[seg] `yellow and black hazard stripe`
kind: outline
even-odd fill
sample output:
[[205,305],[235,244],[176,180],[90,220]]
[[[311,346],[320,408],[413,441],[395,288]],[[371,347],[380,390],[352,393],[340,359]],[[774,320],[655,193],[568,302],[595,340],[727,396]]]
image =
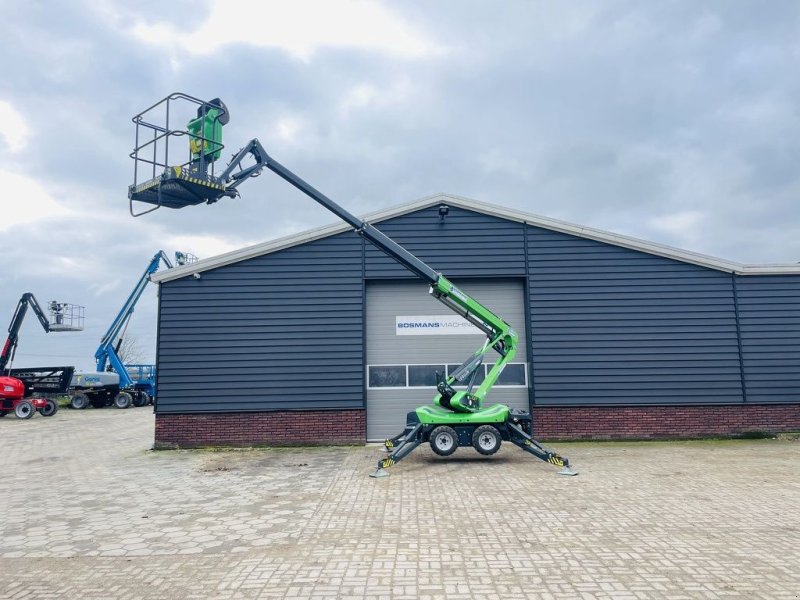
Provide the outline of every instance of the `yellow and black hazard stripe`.
[[395,464],[395,463],[394,459],[390,458],[386,458],[381,461],[381,468],[386,468],[390,467]]
[[195,184],[200,185],[214,189],[221,190],[226,189],[222,185],[202,179],[187,176],[183,175],[179,175],[179,179]]
[[157,186],[159,182],[159,179],[155,179],[148,181],[138,185],[134,189],[134,193],[140,193],[149,189]]
[[171,168],[172,173],[172,177],[178,178],[184,181],[198,185],[202,185],[214,189],[221,190],[225,189],[223,185],[208,180],[190,176],[186,174],[181,166],[176,166]]
[[556,466],[561,466],[562,468],[565,464],[565,460],[560,457],[555,455],[553,455],[548,458],[548,462]]

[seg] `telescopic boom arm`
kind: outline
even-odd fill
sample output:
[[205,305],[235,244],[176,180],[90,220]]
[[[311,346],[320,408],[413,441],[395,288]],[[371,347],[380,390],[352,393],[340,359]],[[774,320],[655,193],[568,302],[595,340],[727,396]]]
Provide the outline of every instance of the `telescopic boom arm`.
[[97,371],[105,371],[109,364],[120,377],[120,382],[123,388],[129,386],[132,382],[118,354],[126,326],[133,314],[134,310],[150,279],[151,275],[157,271],[162,261],[168,268],[172,268],[172,264],[164,251],[160,251],[155,254],[137,282],[134,288],[116,317],[102,338],[95,354]]
[[[226,189],[234,189],[245,180],[259,174],[263,168],[267,168],[310,197],[354,228],[356,232],[430,285],[430,293],[438,300],[486,334],[488,341],[472,355],[448,378],[439,382],[434,402],[456,412],[473,412],[479,410],[483,399],[494,384],[505,366],[515,355],[518,336],[509,324],[461,290],[441,274],[370,224],[356,217],[284,166],[269,156],[258,140],[254,138],[237,154],[219,178],[231,182]],[[474,394],[471,389],[474,376],[490,348],[495,349],[500,356]],[[249,154],[255,162],[242,170],[233,172]],[[469,391],[456,391],[452,385],[465,382],[469,384]]]

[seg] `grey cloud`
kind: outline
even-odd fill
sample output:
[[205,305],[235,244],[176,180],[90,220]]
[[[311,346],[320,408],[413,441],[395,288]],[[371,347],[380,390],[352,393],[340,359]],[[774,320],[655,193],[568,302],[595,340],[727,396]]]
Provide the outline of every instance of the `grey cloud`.
[[[126,187],[131,179],[132,115],[170,91],[182,90],[203,97],[222,96],[234,116],[224,135],[231,151],[257,136],[273,156],[356,213],[405,202],[442,190],[745,262],[793,261],[800,256],[798,224],[798,102],[800,45],[796,40],[800,7],[792,2],[546,2],[413,1],[386,5],[444,51],[422,60],[397,59],[380,53],[321,48],[305,63],[277,49],[231,44],[205,57],[149,46],[123,33],[138,17],[192,26],[203,21],[206,4],[147,2],[114,4],[116,17],[87,3],[27,3],[0,24],[0,52],[11,57],[0,85],[0,98],[14,103],[31,121],[35,133],[26,151],[12,157],[0,149],[3,164],[41,181],[55,198],[76,212],[69,218],[22,228],[3,237],[9,254],[1,273],[0,311],[10,311],[22,291],[85,302],[94,324],[79,344],[31,332],[24,346],[43,356],[58,343],[90,358],[97,338],[150,256],[162,245],[165,232],[219,236],[234,243],[265,240],[334,221],[332,216],[270,173],[242,186],[243,198],[181,211],[164,210],[140,219],[127,219]],[[55,256],[65,256],[93,271],[95,279],[70,275],[32,275]],[[358,85],[368,85],[389,98],[342,111],[342,101]],[[304,123],[293,140],[274,135],[275,122],[289,116]],[[145,336],[151,330],[156,304],[152,298],[139,310]],[[658,225],[688,214],[686,232]],[[119,286],[96,297],[95,281],[120,281]]]

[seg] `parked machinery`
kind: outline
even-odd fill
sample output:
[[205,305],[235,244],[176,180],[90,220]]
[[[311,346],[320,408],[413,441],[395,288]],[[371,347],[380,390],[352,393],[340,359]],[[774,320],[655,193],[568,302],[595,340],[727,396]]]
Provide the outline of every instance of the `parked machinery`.
[[32,395],[42,393],[57,394],[66,392],[75,367],[39,367],[15,369],[10,369],[19,340],[19,331],[29,308],[33,311],[46,333],[53,332],[78,331],[83,330],[84,310],[82,306],[52,301],[47,304],[49,317],[44,312],[33,294],[29,292],[23,294],[18,302],[8,330],[8,336],[0,354],[0,417],[4,417],[12,411],[20,419],[30,418],[37,411],[44,416],[53,416],[57,411],[57,403],[50,398]]
[[[172,268],[173,264],[164,251],[158,251],[151,259],[115,318],[102,338],[94,356],[96,363],[96,372],[76,373],[72,379],[70,406],[77,409],[85,408],[90,405],[96,408],[112,405],[123,409],[132,406],[144,406],[151,402],[155,396],[155,365],[124,364],[120,352],[127,328],[137,304],[150,280],[151,275],[157,271],[162,263],[168,268]],[[175,252],[176,264],[181,265],[193,262],[197,258],[190,254]]]
[[[423,406],[407,414],[407,424],[402,433],[384,442],[389,456],[380,460],[374,477],[387,476],[386,468],[394,465],[421,444],[428,442],[436,453],[443,456],[451,455],[459,446],[471,446],[485,456],[498,451],[502,441],[509,441],[540,459],[560,468],[563,475],[576,475],[568,460],[545,448],[532,437],[531,414],[500,405],[483,408],[483,400],[496,382],[506,364],[513,359],[518,341],[517,333],[501,318],[469,296],[442,275],[371,225],[354,216],[268,155],[257,139],[252,140],[236,153],[219,176],[215,175],[214,164],[222,150],[222,126],[228,122],[229,112],[219,98],[206,102],[184,94],[172,94],[134,117],[137,144],[131,155],[135,162],[134,181],[128,190],[131,214],[138,216],[134,211],[134,201],[150,205],[149,212],[162,206],[180,208],[238,195],[238,186],[251,177],[257,176],[266,168],[273,172],[351,225],[357,233],[429,284],[431,295],[485,333],[487,340],[448,377],[439,379],[433,406]],[[170,129],[170,106],[179,101],[196,106],[196,115],[185,129]],[[169,148],[177,145],[173,137],[188,136],[188,160],[178,165],[170,163]],[[477,384],[476,375],[489,349],[494,349],[499,356],[481,383]],[[140,162],[151,172],[151,177],[142,183],[138,180]],[[149,122],[162,108],[167,117],[163,124]],[[157,152],[159,142],[164,152]]]

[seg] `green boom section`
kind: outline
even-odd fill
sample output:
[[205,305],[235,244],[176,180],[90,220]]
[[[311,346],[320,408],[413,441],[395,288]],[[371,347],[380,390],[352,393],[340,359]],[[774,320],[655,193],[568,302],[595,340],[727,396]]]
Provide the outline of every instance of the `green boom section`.
[[[498,352],[499,356],[477,389],[472,392],[460,391],[456,392],[445,403],[441,392],[434,399],[434,404],[445,407],[460,414],[482,412],[481,405],[486,395],[496,382],[505,367],[515,357],[518,340],[518,335],[510,325],[490,310],[466,294],[441,274],[431,289],[431,293],[455,312],[463,316],[487,335],[488,341],[472,355],[468,361],[477,367],[487,352],[493,348]],[[451,375],[447,380],[448,387],[458,383],[455,377]]]

